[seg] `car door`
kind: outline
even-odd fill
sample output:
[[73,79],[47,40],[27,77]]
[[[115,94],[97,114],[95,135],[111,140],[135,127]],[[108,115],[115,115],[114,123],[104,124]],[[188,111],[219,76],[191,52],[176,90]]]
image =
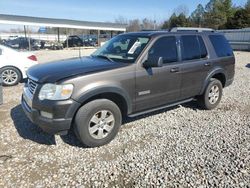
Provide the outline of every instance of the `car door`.
[[163,67],[148,68],[144,68],[140,63],[137,67],[136,74],[136,110],[137,112],[156,107],[176,101],[180,95],[180,87],[181,81],[179,69],[178,54],[176,38],[175,36],[165,36],[156,40],[152,46],[148,47],[147,56],[153,56],[158,58],[163,57]]
[[0,68],[4,67],[5,65],[6,67],[6,56],[4,54],[4,49],[0,47]]
[[208,73],[211,68],[211,62],[209,61],[207,49],[203,39],[202,36],[198,35],[183,35],[180,37],[181,49],[181,56],[182,60],[181,69],[182,78],[181,85],[181,99],[186,99],[192,97],[193,97],[199,94],[203,85],[205,79]]

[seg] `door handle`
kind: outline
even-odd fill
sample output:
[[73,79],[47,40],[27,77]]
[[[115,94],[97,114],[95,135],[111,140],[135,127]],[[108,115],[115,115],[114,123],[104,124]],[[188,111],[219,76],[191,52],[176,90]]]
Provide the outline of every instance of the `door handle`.
[[177,67],[173,67],[175,68],[171,68],[170,71],[172,73],[174,73],[179,72],[179,68]]
[[207,62],[203,65],[206,66],[211,66],[211,63],[209,62]]

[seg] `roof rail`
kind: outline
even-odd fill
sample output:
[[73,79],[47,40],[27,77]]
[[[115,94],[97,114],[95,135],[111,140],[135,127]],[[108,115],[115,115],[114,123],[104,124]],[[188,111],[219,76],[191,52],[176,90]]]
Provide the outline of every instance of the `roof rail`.
[[210,28],[203,28],[189,27],[175,27],[171,29],[170,32],[180,32],[184,31],[197,32],[214,32],[216,31]]
[[163,30],[155,29],[143,29],[139,31],[144,32],[154,32],[152,31],[157,32],[168,32],[168,30],[161,29]]

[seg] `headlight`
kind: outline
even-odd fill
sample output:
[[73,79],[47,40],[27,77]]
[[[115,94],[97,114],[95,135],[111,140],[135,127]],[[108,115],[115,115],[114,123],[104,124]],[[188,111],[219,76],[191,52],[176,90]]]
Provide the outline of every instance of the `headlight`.
[[43,85],[39,93],[39,99],[42,100],[46,99],[49,100],[65,100],[70,98],[73,92],[73,85],[71,84],[60,85],[52,84],[47,84]]

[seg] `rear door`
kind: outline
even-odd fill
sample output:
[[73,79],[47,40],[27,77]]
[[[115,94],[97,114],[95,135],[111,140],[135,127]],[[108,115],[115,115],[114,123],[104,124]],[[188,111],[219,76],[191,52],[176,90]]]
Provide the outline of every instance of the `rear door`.
[[186,99],[198,95],[200,92],[207,75],[211,68],[211,63],[209,60],[209,55],[203,37],[200,35],[183,35],[180,37],[181,49],[181,57],[182,61],[181,70],[182,77],[181,86],[181,99]]
[[156,40],[154,44],[150,47],[147,53],[157,58],[162,57],[164,61],[162,67],[156,67],[147,69],[141,66],[141,64],[137,67],[136,74],[136,111],[142,111],[147,109],[156,107],[176,101],[180,95],[180,89],[181,79],[179,69],[178,54],[177,45],[177,41],[175,36],[165,36]]

